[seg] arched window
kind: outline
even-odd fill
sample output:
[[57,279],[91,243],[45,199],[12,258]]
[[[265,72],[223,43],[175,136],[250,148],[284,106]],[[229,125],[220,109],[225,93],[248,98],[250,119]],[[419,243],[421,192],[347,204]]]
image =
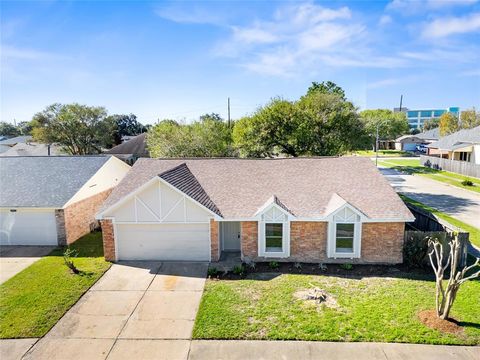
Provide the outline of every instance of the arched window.
[[361,229],[361,215],[348,206],[344,206],[334,214],[332,220],[329,225],[330,228],[329,233],[329,256],[336,258],[351,258],[360,257]]
[[289,256],[289,235],[290,229],[287,212],[275,204],[273,204],[260,214],[259,229],[259,256],[272,257],[285,257]]

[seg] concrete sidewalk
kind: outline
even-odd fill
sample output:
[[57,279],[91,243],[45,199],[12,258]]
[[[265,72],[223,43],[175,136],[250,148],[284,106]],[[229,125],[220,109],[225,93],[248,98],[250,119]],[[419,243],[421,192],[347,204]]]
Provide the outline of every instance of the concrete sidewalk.
[[240,360],[247,359],[270,360],[294,360],[298,359],[307,360],[342,360],[346,359],[365,360],[474,360],[480,359],[480,347],[447,346],[382,343],[350,343],[328,342],[282,341],[192,341],[189,354],[187,360]]

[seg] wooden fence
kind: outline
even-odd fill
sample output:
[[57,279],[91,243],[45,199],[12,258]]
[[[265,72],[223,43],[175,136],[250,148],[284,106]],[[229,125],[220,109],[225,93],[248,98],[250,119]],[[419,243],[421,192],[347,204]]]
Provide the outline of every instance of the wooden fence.
[[461,174],[474,177],[480,178],[480,165],[468,162],[455,160],[451,160],[443,158],[424,155],[420,155],[420,162],[422,165],[430,167],[435,169],[444,170]]

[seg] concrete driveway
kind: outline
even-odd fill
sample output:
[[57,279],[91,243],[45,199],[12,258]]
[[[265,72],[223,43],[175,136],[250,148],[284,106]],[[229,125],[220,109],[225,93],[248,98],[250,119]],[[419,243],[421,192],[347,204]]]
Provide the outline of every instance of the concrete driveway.
[[106,273],[52,329],[45,337],[38,341],[24,357],[26,359],[87,359],[91,360],[100,359],[187,359],[193,326],[205,283],[208,265],[203,263],[143,262],[127,262],[113,265]]
[[3,246],[0,246],[0,284],[6,281],[21,271],[52,251],[56,246],[23,246],[13,245]]

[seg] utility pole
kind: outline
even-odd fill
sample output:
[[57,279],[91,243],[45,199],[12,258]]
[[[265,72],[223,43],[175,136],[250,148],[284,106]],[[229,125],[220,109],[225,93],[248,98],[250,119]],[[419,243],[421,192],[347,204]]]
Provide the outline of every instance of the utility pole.
[[230,99],[228,96],[228,127],[230,128],[231,123],[230,112]]
[[378,155],[379,139],[379,129],[380,123],[377,123],[376,130],[376,144],[375,148],[376,152],[375,162],[377,167],[378,167]]
[[403,95],[401,95],[400,102],[399,112],[403,111],[402,110]]

